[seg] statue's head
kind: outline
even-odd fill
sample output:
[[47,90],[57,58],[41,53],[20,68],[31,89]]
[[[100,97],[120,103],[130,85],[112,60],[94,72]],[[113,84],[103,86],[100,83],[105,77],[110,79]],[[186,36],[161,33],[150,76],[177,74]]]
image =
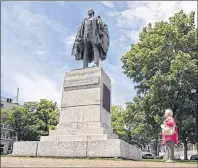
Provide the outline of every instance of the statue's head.
[[95,13],[93,9],[89,9],[88,12],[88,16],[94,16]]

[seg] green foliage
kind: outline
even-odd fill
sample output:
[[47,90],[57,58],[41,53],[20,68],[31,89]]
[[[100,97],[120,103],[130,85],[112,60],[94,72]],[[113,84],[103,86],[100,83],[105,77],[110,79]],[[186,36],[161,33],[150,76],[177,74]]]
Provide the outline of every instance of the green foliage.
[[[10,111],[6,110],[3,112],[6,117],[5,120],[2,120],[3,123],[11,128],[16,132],[17,132],[18,140],[24,140],[28,139],[23,137],[26,136],[32,137],[29,139],[31,140],[37,140],[38,133],[37,135],[36,129],[34,129],[32,128],[36,126],[35,117],[35,115],[34,114],[30,114],[28,110],[22,107],[14,107],[13,110]],[[35,138],[32,138],[33,137]]]
[[144,113],[144,120],[145,134],[149,137],[157,139],[161,130],[159,125],[162,121],[164,110],[165,108],[169,108],[173,109],[179,132],[179,139],[183,142],[195,142],[195,111],[192,105],[193,101],[193,96],[190,90],[197,87],[196,82],[198,71],[197,61],[198,57],[197,36],[197,29],[194,24],[195,12],[191,12],[188,16],[181,11],[170,18],[168,22],[161,21],[152,26],[150,23],[146,28],[145,26],[139,36],[140,38],[138,44],[132,44],[130,49],[126,54],[122,56],[121,60],[123,64],[124,73],[135,82],[137,83],[136,90],[137,88],[137,96],[134,101],[142,113]]
[[1,109],[1,124],[4,125],[2,124],[7,125],[8,125],[7,121],[8,123],[8,110],[6,109]]
[[118,135],[120,138],[124,136],[125,134],[124,124],[125,113],[124,109],[120,106],[116,105],[114,105],[111,107],[112,117],[112,125],[114,133]]
[[35,109],[35,113],[38,119],[39,125],[39,130],[41,130],[43,135],[49,134],[48,133],[49,129],[55,129],[55,127],[58,123],[59,111],[57,107],[56,102],[54,103],[45,99],[41,99],[39,103],[38,102]]
[[3,110],[1,116],[1,123],[7,125],[15,131],[17,132],[19,142],[21,140],[29,141],[34,140],[39,140],[40,135],[44,135],[48,134],[49,129],[55,129],[56,124],[57,125],[59,114],[56,103],[54,103],[45,99],[41,99],[40,102],[26,102],[23,106],[19,107],[15,107],[14,109],[10,111],[6,110]]
[[145,137],[142,136],[142,138],[140,135],[142,131],[143,127],[142,120],[142,115],[139,114],[133,109],[135,105],[136,104],[133,104],[129,106],[133,108],[130,108],[128,106],[126,110],[124,110],[121,106],[115,105],[113,105],[112,108],[112,125],[114,133],[118,135],[120,139],[122,139],[131,144],[134,144],[140,147],[142,146],[140,145],[145,145]]

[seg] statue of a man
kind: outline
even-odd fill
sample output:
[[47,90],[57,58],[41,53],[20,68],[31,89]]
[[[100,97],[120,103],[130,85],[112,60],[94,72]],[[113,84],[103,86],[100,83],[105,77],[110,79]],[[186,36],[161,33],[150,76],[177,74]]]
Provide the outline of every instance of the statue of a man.
[[109,46],[109,34],[107,25],[101,20],[100,16],[96,17],[94,16],[94,12],[95,13],[93,9],[89,9],[91,10],[88,10],[88,18],[85,18],[82,23],[78,30],[74,43],[72,50],[72,55],[74,55],[76,60],[83,60],[83,68],[88,67],[88,63],[90,63],[94,61],[94,66],[99,66],[99,60],[103,61],[104,59],[105,61],[107,53]]

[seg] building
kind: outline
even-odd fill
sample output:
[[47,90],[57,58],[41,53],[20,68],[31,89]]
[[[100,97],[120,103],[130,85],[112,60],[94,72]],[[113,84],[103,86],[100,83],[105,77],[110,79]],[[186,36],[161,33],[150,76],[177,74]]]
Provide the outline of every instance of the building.
[[[0,142],[1,141],[0,145],[1,149],[1,154],[8,154],[12,152],[13,143],[17,140],[17,134],[11,129],[7,126],[3,124],[1,124],[1,138]],[[13,100],[10,98],[1,97],[1,110],[5,109],[10,110],[12,110],[14,107],[21,106],[17,103],[13,103]]]
[[16,107],[20,105],[17,103],[13,103],[13,99],[4,97],[1,97],[1,109],[6,109],[11,110],[14,108],[12,107]]
[[1,127],[1,154],[8,154],[12,153],[13,144],[17,139],[16,133],[11,129],[9,129],[9,127],[4,126],[3,124]]

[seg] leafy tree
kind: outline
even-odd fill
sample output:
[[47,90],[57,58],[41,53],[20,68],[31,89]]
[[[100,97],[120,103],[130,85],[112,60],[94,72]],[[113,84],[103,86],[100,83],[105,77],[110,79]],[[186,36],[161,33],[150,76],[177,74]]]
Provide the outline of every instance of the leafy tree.
[[54,103],[45,99],[41,99],[40,102],[26,102],[23,106],[19,107],[16,107],[9,111],[7,110],[3,110],[1,116],[1,123],[7,125],[11,128],[16,132],[17,132],[18,141],[23,140],[25,141],[38,140],[41,135],[48,135],[49,129],[54,129],[58,122],[59,112],[56,103]]
[[4,123],[16,132],[17,134],[18,141],[23,140],[38,140],[38,135],[36,129],[37,126],[35,120],[35,115],[30,114],[28,110],[27,110],[22,107],[14,107],[13,110],[10,111],[6,110],[5,113],[6,117],[6,121]]
[[143,136],[140,136],[140,134],[142,130],[141,115],[134,113],[135,111],[131,108],[127,107],[127,108],[125,111],[121,106],[115,105],[113,105],[112,108],[112,125],[114,132],[114,133],[118,135],[120,139],[122,139],[129,143],[137,146],[142,147],[143,144],[144,146],[146,142]]
[[124,110],[121,106],[117,105],[112,105],[111,109],[112,115],[112,125],[114,133],[120,137],[118,138],[123,138],[121,137],[125,136],[124,123]]
[[136,90],[137,88],[137,105],[145,115],[144,121],[146,130],[148,131],[153,138],[157,139],[157,135],[160,130],[160,124],[165,108],[169,108],[173,109],[174,115],[179,131],[179,138],[184,144],[185,149],[184,154],[186,160],[187,158],[187,143],[196,141],[195,130],[195,112],[191,105],[193,101],[193,97],[190,90],[196,88],[196,83],[198,71],[197,62],[198,57],[197,38],[197,29],[194,24],[195,12],[191,12],[188,16],[181,10],[180,12],[169,18],[169,22],[163,22],[165,21],[157,22],[153,27],[150,23],[146,28],[145,26],[139,36],[140,38],[138,44],[132,44],[130,49],[122,58],[124,73],[135,82],[137,83]]
[[37,117],[39,124],[40,125],[39,130],[41,130],[43,135],[48,135],[49,131],[49,129],[55,129],[56,125],[58,124],[59,110],[58,110],[56,102],[49,101],[45,99],[41,99],[40,102],[38,102],[35,109],[35,113]]
[[1,109],[1,125],[8,125],[7,120],[8,122],[8,112],[10,112],[6,109]]

